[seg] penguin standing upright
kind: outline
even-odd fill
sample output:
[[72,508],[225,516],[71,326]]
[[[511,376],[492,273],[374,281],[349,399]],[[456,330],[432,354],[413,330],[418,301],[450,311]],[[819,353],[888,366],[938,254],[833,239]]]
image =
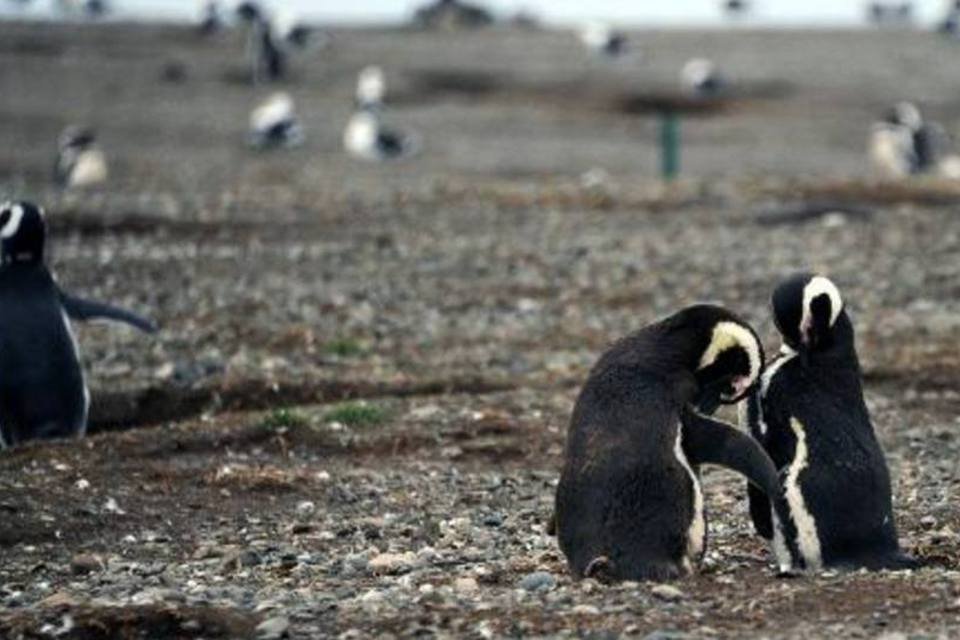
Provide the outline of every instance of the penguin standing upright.
[[775,467],[757,442],[733,427],[704,416],[699,410],[713,411],[719,404],[738,402],[757,382],[763,364],[762,348],[752,328],[724,308],[698,304],[623,338],[602,356],[592,370],[576,402],[568,433],[565,462],[557,489],[553,527],[574,576],[636,580],[664,580],[690,573],[705,551],[706,521],[698,468],[703,464],[721,464],[744,474],[786,512]]
[[72,126],[64,130],[58,142],[58,152],[54,170],[54,183],[61,189],[81,188],[94,186],[105,182],[108,176],[106,157],[98,145],[94,131],[84,127]]
[[112,319],[127,323],[147,332],[156,331],[152,323],[130,312],[101,303],[85,300],[69,295],[60,289],[44,263],[46,225],[43,210],[28,202],[0,204],[0,446],[13,446],[29,440],[81,436],[85,431],[90,398],[86,387],[70,320]]
[[860,368],[854,342],[854,330],[837,287],[823,276],[803,272],[788,279],[775,289],[772,300],[775,323],[784,340],[781,355],[765,370],[758,388],[741,407],[741,419],[747,421],[750,433],[762,444],[781,472],[790,515],[788,531],[781,531],[782,517],[771,513],[769,500],[752,486],[748,488],[751,515],[758,533],[772,542],[782,566],[794,555],[784,548],[785,541],[799,553],[794,568],[819,571],[823,567],[885,569],[911,568],[918,563],[900,552],[892,506],[891,483],[884,455],[875,435],[863,397]]

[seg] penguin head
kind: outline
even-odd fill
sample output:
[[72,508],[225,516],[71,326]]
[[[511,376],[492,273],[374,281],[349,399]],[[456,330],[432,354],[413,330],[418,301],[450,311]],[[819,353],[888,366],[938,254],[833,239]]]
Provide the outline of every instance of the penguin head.
[[776,288],[772,297],[774,321],[787,346],[802,353],[808,352],[828,346],[831,341],[831,333],[844,308],[842,299],[836,285],[826,277],[810,273],[800,273],[789,278]]
[[922,128],[924,123],[920,110],[915,104],[906,101],[902,101],[890,108],[884,118],[884,121],[892,124],[906,127],[912,131],[918,131]]
[[0,261],[4,265],[15,263],[34,263],[42,261],[46,234],[46,223],[43,209],[29,202],[8,202],[0,205]]
[[61,151],[71,150],[82,151],[93,147],[96,143],[96,136],[94,131],[90,128],[79,126],[68,126],[62,133],[59,139],[59,147]]
[[687,310],[693,312],[692,318],[697,327],[699,345],[694,375],[698,385],[698,396],[695,402],[701,409],[711,413],[720,404],[730,404],[738,402],[750,391],[759,378],[762,369],[764,358],[762,346],[756,332],[745,321],[723,308],[710,305],[698,305]]

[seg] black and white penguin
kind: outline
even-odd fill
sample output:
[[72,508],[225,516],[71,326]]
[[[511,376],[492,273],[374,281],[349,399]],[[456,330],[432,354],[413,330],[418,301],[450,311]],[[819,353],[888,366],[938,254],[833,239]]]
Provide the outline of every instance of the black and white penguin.
[[877,172],[885,177],[896,178],[919,174],[937,172],[949,146],[948,136],[940,123],[926,121],[915,104],[904,101],[896,104],[888,111],[881,120],[872,126],[868,147],[868,151],[872,165]]
[[251,76],[254,83],[282,80],[287,72],[287,54],[282,43],[278,41],[269,12],[259,3],[248,0],[235,5],[234,13],[247,30],[247,40],[246,49],[251,71]]
[[[892,507],[891,482],[884,455],[875,435],[863,397],[860,368],[854,342],[854,330],[837,287],[826,277],[804,272],[786,279],[774,292],[772,302],[775,323],[784,341],[780,356],[763,373],[760,385],[741,406],[741,419],[746,421],[751,434],[761,443],[779,469],[790,514],[786,534],[782,529],[782,517],[772,513],[766,496],[749,486],[750,512],[758,534],[773,541],[774,552],[783,567],[793,561],[793,569],[816,571],[826,567],[846,568],[895,569],[915,567],[917,562],[900,551]],[[783,543],[790,542],[790,552]]]
[[317,33],[315,29],[302,20],[296,15],[287,11],[282,11],[275,14],[271,22],[274,40],[282,47],[297,49],[307,49],[316,39]]
[[636,580],[666,580],[690,573],[704,554],[707,528],[698,468],[703,464],[719,464],[741,472],[784,507],[775,466],[757,442],[733,427],[709,418],[700,411],[711,411],[722,403],[736,403],[755,385],[761,373],[764,352],[753,328],[725,309],[709,305],[692,306],[624,338],[606,352],[591,371],[576,402],[568,433],[564,465],[557,489],[553,527],[574,576]]
[[46,224],[43,210],[28,202],[0,204],[0,373],[0,446],[13,446],[29,440],[79,436],[85,432],[90,399],[69,320],[91,320],[100,318],[122,321],[148,333],[156,330],[152,323],[130,312],[101,303],[78,298],[61,291],[44,262]]
[[83,127],[71,126],[64,130],[58,142],[58,153],[54,169],[54,181],[57,186],[63,189],[91,187],[105,182],[108,176],[107,162],[104,154],[97,144],[96,137],[93,130]]
[[374,108],[361,108],[355,112],[347,124],[343,136],[343,144],[346,151],[352,156],[362,160],[378,162],[409,157],[419,150],[420,144],[411,134],[398,132],[384,127],[381,122],[378,110]]
[[302,144],[304,140],[303,130],[299,120],[296,115],[294,102],[290,95],[284,92],[276,92],[251,112],[249,126],[249,144],[253,147],[259,149],[291,148]]
[[734,18],[739,18],[746,14],[750,8],[750,4],[745,0],[723,0],[721,7],[723,12],[729,17]]
[[615,58],[625,54],[627,50],[627,40],[626,35],[611,28],[608,24],[601,22],[589,22],[582,27],[579,33],[579,38],[588,51],[596,55]]
[[357,106],[362,109],[373,109],[382,107],[384,103],[386,95],[386,81],[384,73],[381,67],[373,65],[362,68],[358,75],[355,97]]
[[707,98],[714,97],[721,93],[726,87],[725,79],[713,61],[703,58],[694,58],[686,62],[681,70],[681,86],[686,94],[699,98]]

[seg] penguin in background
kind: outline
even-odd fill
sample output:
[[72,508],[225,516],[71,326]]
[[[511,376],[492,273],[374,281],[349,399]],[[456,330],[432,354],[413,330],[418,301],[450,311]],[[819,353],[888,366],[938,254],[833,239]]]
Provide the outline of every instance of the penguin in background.
[[157,331],[153,323],[131,312],[102,303],[78,298],[61,290],[43,261],[47,230],[44,212],[40,207],[26,202],[8,202],[0,206],[0,446],[9,447],[31,440],[81,436],[85,433],[90,400],[70,320],[84,321],[102,319],[124,322],[142,331],[151,333]]
[[582,27],[579,33],[579,38],[588,51],[596,55],[609,58],[617,58],[627,53],[628,43],[626,35],[611,28],[608,24],[601,22],[589,22]]
[[383,107],[387,92],[385,75],[381,66],[370,65],[363,68],[358,75],[355,96],[356,104],[359,109],[377,109]]
[[265,81],[278,81],[285,77],[287,70],[287,56],[281,44],[277,41],[271,19],[266,9],[256,2],[244,1],[236,5],[234,12],[238,20],[245,25],[247,34],[246,53],[250,65],[252,81],[256,84]]
[[898,178],[921,174],[937,172],[949,146],[949,141],[945,129],[938,123],[925,120],[917,106],[910,102],[902,101],[890,108],[881,120],[872,126],[868,149],[871,162],[878,173],[889,178]]
[[197,23],[197,27],[198,33],[202,36],[210,36],[218,32],[223,28],[224,24],[218,0],[203,0],[201,5],[199,19]]
[[259,149],[291,148],[301,145],[304,140],[303,130],[295,111],[295,107],[292,97],[285,92],[277,92],[253,110],[250,116],[249,144],[254,148]]
[[71,126],[64,130],[58,142],[58,153],[54,170],[54,183],[61,189],[81,188],[94,186],[106,182],[108,175],[106,157],[98,145],[94,131],[85,127]]
[[705,551],[707,527],[699,471],[702,464],[719,464],[743,474],[778,506],[780,515],[787,514],[775,466],[757,442],[730,425],[705,416],[722,403],[737,403],[756,384],[762,369],[763,351],[755,332],[745,322],[721,307],[697,304],[630,335],[613,345],[595,364],[576,401],[568,433],[563,470],[557,488],[552,527],[575,578],[590,577],[606,580],[668,580],[690,574],[699,563]]
[[784,341],[779,357],[766,367],[759,386],[741,406],[741,420],[768,453],[781,473],[790,519],[786,524],[781,515],[772,513],[768,498],[753,487],[748,487],[750,513],[758,534],[773,542],[773,550],[781,565],[809,571],[831,568],[904,569],[920,565],[900,550],[892,505],[891,481],[884,454],[876,437],[864,399],[853,326],[836,285],[824,276],[804,272],[786,279],[772,294],[774,322]]
[[704,58],[694,58],[686,62],[681,71],[681,85],[685,93],[695,98],[712,98],[720,94],[726,87],[726,81],[714,62]]
[[405,158],[417,153],[421,146],[419,142],[412,134],[401,132],[388,128],[382,125],[378,108],[368,107],[357,110],[350,119],[344,131],[343,138],[344,149],[355,158],[371,162],[380,162]]

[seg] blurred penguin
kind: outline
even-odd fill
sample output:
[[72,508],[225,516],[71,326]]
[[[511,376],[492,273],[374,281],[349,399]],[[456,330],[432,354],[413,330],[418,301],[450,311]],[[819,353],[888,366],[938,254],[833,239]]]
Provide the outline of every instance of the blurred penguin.
[[724,0],[722,3],[721,8],[727,17],[732,18],[740,18],[746,15],[750,9],[750,4],[745,0]]
[[703,58],[695,58],[688,61],[681,70],[681,84],[684,91],[689,95],[700,98],[708,98],[717,96],[726,88],[726,82],[715,64],[710,60]]
[[259,3],[247,0],[236,5],[234,12],[241,23],[245,25],[247,32],[247,56],[251,69],[251,78],[255,84],[265,81],[276,81],[282,79],[286,74],[287,64],[286,53],[277,41],[269,15],[265,8]]
[[926,121],[915,104],[905,101],[896,104],[888,111],[880,122],[874,124],[871,131],[870,156],[875,167],[886,177],[899,177],[927,173],[943,173],[945,169],[944,161],[949,157],[947,153],[950,145],[948,136],[943,126],[936,122]]
[[582,27],[579,34],[580,39],[584,46],[593,54],[611,58],[616,58],[625,54],[627,50],[627,40],[625,35],[612,29],[609,25],[601,22],[589,22]]
[[356,90],[356,103],[359,108],[381,108],[385,100],[386,92],[386,82],[384,73],[381,67],[373,65],[362,68],[358,76]]
[[224,25],[218,0],[204,0],[201,5],[199,19],[197,25],[198,32],[203,36],[208,36],[218,32],[222,29]]
[[249,144],[254,148],[263,150],[270,149],[297,147],[304,142],[304,136],[302,127],[295,113],[294,101],[290,95],[284,92],[279,92],[272,95],[251,112],[250,121]]
[[62,13],[70,15],[79,15],[91,18],[98,18],[103,16],[110,10],[106,0],[56,0],[56,8]]
[[951,0],[947,5],[944,16],[938,24],[938,29],[941,33],[950,37],[956,38],[960,37],[960,0]]
[[408,157],[419,151],[420,145],[412,135],[391,130],[382,125],[377,108],[363,108],[355,112],[348,123],[343,135],[343,144],[346,151],[355,158],[373,162],[380,162]]
[[316,43],[318,34],[315,30],[295,15],[289,12],[284,11],[276,14],[271,21],[272,34],[275,43],[282,48],[303,50]]
[[106,157],[97,144],[95,134],[90,128],[70,126],[60,135],[58,152],[54,172],[54,182],[60,189],[67,189],[91,187],[105,182],[108,176]]

